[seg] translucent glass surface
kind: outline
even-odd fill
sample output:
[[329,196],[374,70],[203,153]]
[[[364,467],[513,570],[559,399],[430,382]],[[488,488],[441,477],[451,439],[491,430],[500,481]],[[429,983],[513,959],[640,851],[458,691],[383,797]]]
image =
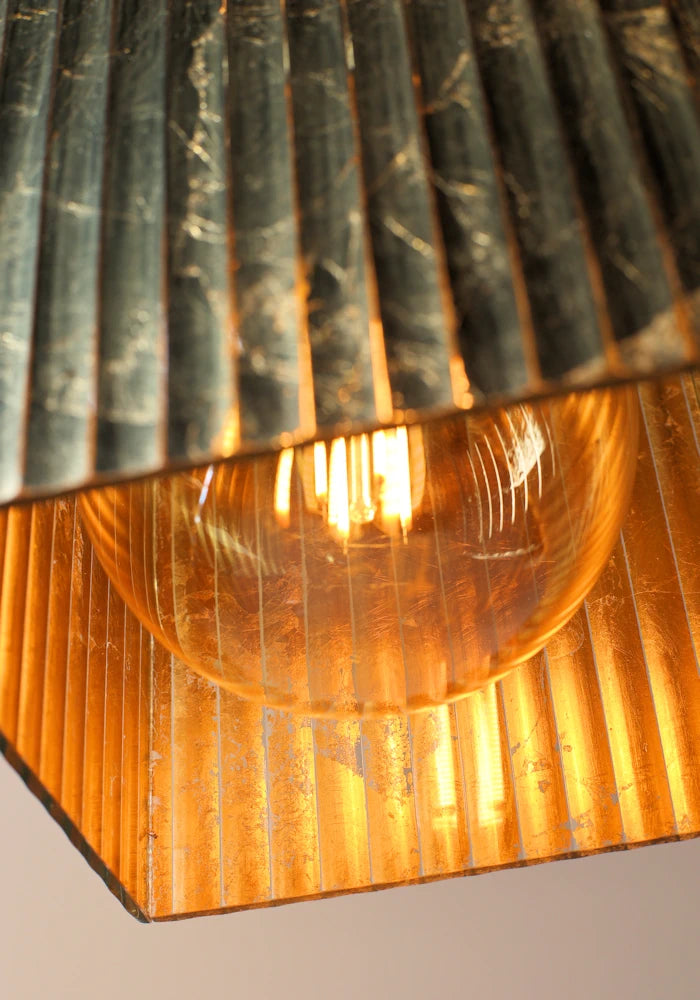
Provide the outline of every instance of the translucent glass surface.
[[700,588],[700,401],[697,382],[688,376],[640,386],[640,431],[636,479],[625,524],[603,572],[579,609],[541,651],[502,679],[453,704],[390,719],[311,719],[264,707],[200,678],[153,637],[124,604],[96,556],[73,496],[0,510],[0,749],[107,884],[135,915],[154,920],[365,890],[695,836],[700,832]]
[[114,586],[149,631],[189,667],[243,697],[307,714],[382,714],[444,704],[484,686],[539,650],[576,611],[608,560],[627,509],[637,455],[637,410],[633,394],[620,389],[592,392],[545,403],[387,431],[204,468],[186,474],[90,492],[81,498],[81,511],[96,552]]

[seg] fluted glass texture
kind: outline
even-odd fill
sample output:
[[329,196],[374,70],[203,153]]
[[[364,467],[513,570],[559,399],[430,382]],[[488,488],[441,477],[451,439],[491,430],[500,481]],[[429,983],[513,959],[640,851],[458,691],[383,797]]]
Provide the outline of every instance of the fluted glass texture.
[[498,681],[455,703],[401,717],[314,720],[244,700],[192,672],[148,632],[119,596],[93,549],[74,496],[0,510],[0,749],[124,905],[140,919],[155,920],[383,887],[699,835],[700,829],[700,675],[697,667],[700,615],[698,504],[700,500],[700,396],[692,376],[641,386],[636,479],[625,523],[605,568],[582,605],[542,651]]
[[193,669],[238,694],[273,706],[319,715],[382,714],[443,704],[476,690],[539,650],[578,607],[606,563],[626,511],[636,460],[637,425],[633,394],[617,389],[506,409],[489,415],[463,417],[343,439],[144,482],[95,490],[81,497],[81,510],[98,557],[122,597],[155,637]]

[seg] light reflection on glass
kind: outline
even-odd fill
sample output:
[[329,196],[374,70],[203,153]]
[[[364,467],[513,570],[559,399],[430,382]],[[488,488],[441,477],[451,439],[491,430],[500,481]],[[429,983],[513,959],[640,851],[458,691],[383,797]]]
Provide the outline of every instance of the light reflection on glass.
[[284,450],[276,455],[233,461],[155,480],[93,491],[81,497],[81,510],[97,554],[122,597],[157,639],[194,669],[241,696],[289,710],[318,715],[381,715],[442,705],[482,687],[537,651],[576,609],[607,560],[625,514],[636,463],[636,410],[628,390],[583,393],[542,405],[520,405],[488,415],[461,416],[416,427],[401,427]]

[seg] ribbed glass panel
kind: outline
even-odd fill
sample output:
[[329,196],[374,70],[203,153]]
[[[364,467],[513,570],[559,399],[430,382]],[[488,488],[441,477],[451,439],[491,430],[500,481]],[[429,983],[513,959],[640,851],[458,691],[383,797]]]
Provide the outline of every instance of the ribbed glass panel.
[[585,604],[542,652],[502,680],[457,703],[403,718],[311,720],[250,704],[194,675],[151,637],[128,611],[93,554],[72,498],[1,511],[2,591],[0,601],[0,741],[8,758],[129,910],[144,920],[164,918],[400,884],[700,834],[700,682],[697,653],[700,630],[698,499],[700,494],[698,381],[688,376],[639,387],[642,432],[636,489],[620,541]]

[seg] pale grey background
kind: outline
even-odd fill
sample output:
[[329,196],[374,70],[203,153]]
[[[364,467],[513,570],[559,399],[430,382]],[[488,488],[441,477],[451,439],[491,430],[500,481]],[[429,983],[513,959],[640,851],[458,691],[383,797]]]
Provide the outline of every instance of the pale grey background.
[[535,1000],[594,998],[605,1000],[698,1000],[700,996],[700,840],[429,885],[157,926],[138,925],[122,909],[5,762],[0,759],[0,997],[4,1000],[83,998],[97,1000],[275,998],[314,1000],[394,1000],[469,998]]

